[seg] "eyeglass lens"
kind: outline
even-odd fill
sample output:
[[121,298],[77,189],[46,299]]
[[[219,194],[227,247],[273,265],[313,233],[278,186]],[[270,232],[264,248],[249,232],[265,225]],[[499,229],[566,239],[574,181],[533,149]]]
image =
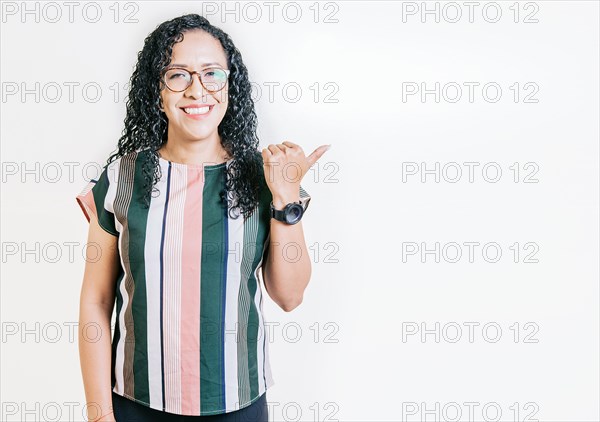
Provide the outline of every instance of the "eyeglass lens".
[[[213,92],[219,91],[225,87],[228,78],[227,74],[223,69],[217,68],[208,68],[199,72],[200,79],[206,90]],[[173,69],[169,69],[165,74],[165,82],[170,89],[174,91],[185,91],[192,83],[192,76],[190,72],[184,69],[175,68]]]

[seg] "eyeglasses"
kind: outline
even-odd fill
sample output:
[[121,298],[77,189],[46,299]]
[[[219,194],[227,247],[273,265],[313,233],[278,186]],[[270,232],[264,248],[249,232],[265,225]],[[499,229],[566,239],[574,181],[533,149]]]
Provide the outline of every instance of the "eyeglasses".
[[223,69],[219,67],[213,67],[204,69],[198,72],[194,71],[191,72],[184,68],[173,67],[163,71],[163,80],[169,90],[176,92],[181,92],[186,90],[193,83],[193,74],[198,74],[201,83],[207,91],[212,93],[220,91],[226,86],[230,72],[230,70]]

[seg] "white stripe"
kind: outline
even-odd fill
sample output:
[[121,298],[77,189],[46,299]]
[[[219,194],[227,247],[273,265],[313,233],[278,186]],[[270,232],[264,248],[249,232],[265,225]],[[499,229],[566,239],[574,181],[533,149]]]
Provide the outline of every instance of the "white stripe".
[[[117,189],[117,185],[122,157],[116,159],[107,166],[107,176],[109,183],[104,203],[104,208],[110,212],[114,215],[114,201],[116,197]],[[122,226],[115,216],[115,224],[120,234],[121,232]]]
[[254,298],[259,320],[259,330],[256,344],[257,352],[257,357],[258,371],[257,369],[259,394],[262,394],[265,390],[263,359],[264,359],[263,346],[266,346],[267,340],[267,330],[264,324],[261,301],[262,299],[262,291],[258,275],[258,266],[254,273],[257,283],[257,290]]
[[168,165],[161,164],[162,179],[156,185],[160,192],[159,196],[152,197],[147,221],[144,257],[145,265],[147,303],[148,371],[150,404],[151,408],[163,410],[162,391],[161,350],[160,286],[160,251],[162,228],[162,220],[166,198]]
[[228,223],[228,238],[226,291],[225,338],[225,342],[224,347],[226,410],[231,411],[239,409],[238,385],[238,338],[237,333],[240,328],[238,322],[238,308],[239,304],[238,300],[240,292],[240,279],[241,275],[240,266],[242,260],[244,231],[243,216],[241,215],[236,219],[231,218],[228,213],[227,225]]
[[[116,381],[113,391],[118,394],[124,395],[124,348],[127,335],[127,331],[124,320],[129,298],[125,286],[125,282],[130,275],[127,271],[123,257],[123,236],[120,234],[118,242],[119,254],[122,267],[125,273],[118,288],[123,300],[120,314],[116,315],[116,324],[119,324],[120,338],[116,348],[115,365],[114,369]],[[110,163],[107,169],[107,176],[109,180],[109,185],[105,199],[105,208],[114,214],[114,209],[113,204],[116,197],[117,187],[117,183],[119,176],[121,158],[119,158]],[[115,216],[115,224],[118,231],[122,234],[123,226]]]
[[[265,283],[262,277],[262,270],[264,251],[268,247],[270,240],[270,231],[269,231],[266,238],[261,259],[254,272],[255,277],[258,283],[256,299],[259,312],[259,318],[262,336],[258,340],[257,344],[258,352],[259,368],[258,372],[259,380],[259,394],[263,394],[269,388],[274,384],[270,363],[269,350],[270,339],[268,327],[265,324],[265,316],[262,303],[263,301],[263,291],[261,285]],[[258,281],[262,279],[262,283]],[[264,366],[263,363],[263,356],[264,358]]]
[[245,223],[244,242],[250,243],[245,250],[241,264],[241,277],[243,283],[239,296],[239,310],[240,314],[238,318],[240,326],[240,334],[238,337],[238,353],[240,366],[238,380],[239,394],[239,402],[246,403],[253,397],[250,397],[250,382],[248,354],[248,349],[247,345],[249,328],[248,324],[251,301],[250,294],[248,287],[248,280],[252,272],[252,264],[255,257],[255,249],[256,245],[252,242],[256,242],[257,214],[255,210]]

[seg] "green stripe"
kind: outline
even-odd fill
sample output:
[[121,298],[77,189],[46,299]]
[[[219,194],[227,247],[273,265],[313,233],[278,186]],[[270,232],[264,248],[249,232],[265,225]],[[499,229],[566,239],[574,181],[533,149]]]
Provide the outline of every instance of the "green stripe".
[[[248,381],[250,388],[250,398],[257,397],[259,388],[258,379],[257,342],[259,335],[259,319],[255,301],[256,292],[258,287],[256,278],[253,271],[250,271],[247,283],[249,293],[248,324],[245,330],[244,329],[248,356]],[[254,257],[251,268],[256,268],[261,256],[262,249],[257,246],[263,242],[258,241],[250,243],[249,241],[244,240],[244,256],[248,253],[253,254],[249,256]],[[251,229],[250,224],[244,224],[244,239],[252,240],[257,234]]]
[[110,183],[108,177],[108,165],[105,167],[93,189],[93,196],[96,208],[99,225],[106,231],[118,236],[118,233],[115,226],[115,219],[114,214],[105,209],[105,200]]
[[224,323],[222,319],[224,290],[223,279],[227,262],[227,257],[223,252],[226,240],[225,209],[220,202],[220,191],[225,187],[225,166],[214,169],[204,171],[205,181],[203,192],[202,238],[201,268],[200,309],[200,388],[201,412],[212,412],[216,409],[223,409],[225,405],[225,398],[222,392],[225,369],[222,360],[224,352],[224,341],[222,330]]
[[142,168],[144,154],[138,154],[135,163],[133,197],[129,207],[127,219],[129,228],[129,258],[130,270],[135,283],[132,304],[133,329],[135,338],[133,362],[134,386],[135,398],[146,403],[150,402],[148,371],[147,322],[147,308],[144,247],[146,238],[146,229],[149,209],[143,208],[143,190],[144,179]]
[[121,269],[120,273],[117,280],[115,287],[116,307],[116,315],[114,333],[111,346],[111,389],[115,388],[116,382],[116,375],[115,371],[116,365],[116,353],[118,344],[121,340],[121,336],[119,322],[119,316],[121,312],[123,303],[123,299],[120,290],[121,283],[124,281],[125,272]]

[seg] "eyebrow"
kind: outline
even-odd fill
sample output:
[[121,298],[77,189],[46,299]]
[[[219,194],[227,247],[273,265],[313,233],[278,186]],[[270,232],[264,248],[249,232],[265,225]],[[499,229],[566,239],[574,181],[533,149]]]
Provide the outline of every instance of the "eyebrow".
[[[210,62],[212,63],[205,63],[201,65],[201,67],[205,67],[215,65],[222,67],[223,67],[220,63],[214,62]],[[168,66],[167,67],[167,68],[176,67],[181,67],[186,68],[189,66],[185,64],[172,64]]]

